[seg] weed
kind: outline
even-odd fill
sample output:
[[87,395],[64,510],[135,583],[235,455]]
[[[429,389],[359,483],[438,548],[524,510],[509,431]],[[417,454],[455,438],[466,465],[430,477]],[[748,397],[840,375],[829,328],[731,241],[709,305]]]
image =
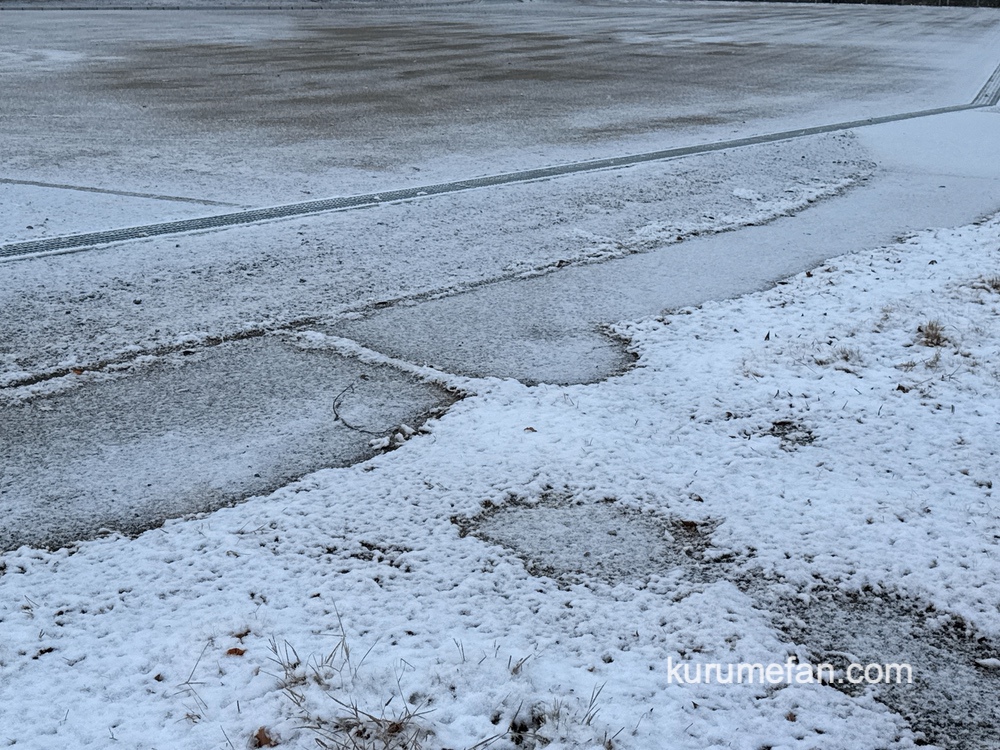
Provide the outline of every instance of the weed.
[[938,320],[930,320],[918,327],[917,331],[918,335],[918,342],[923,345],[929,347],[940,347],[949,341],[944,334],[944,327]]
[[307,678],[304,672],[300,669],[302,662],[294,648],[285,640],[280,646],[273,636],[268,645],[272,655],[268,658],[280,667],[283,673],[280,677],[275,675],[278,680],[280,689],[287,695],[292,702],[300,707],[305,701],[305,697],[298,689],[307,683]]
[[[561,739],[565,739],[565,733],[574,721],[580,722],[585,726],[589,726],[598,712],[596,702],[603,686],[595,687],[584,716],[569,710],[561,700],[555,699],[549,704],[543,702],[535,703],[525,712],[523,702],[517,706],[506,730],[486,738],[467,748],[467,750],[484,750],[503,740],[507,741],[503,747],[512,745],[523,750],[537,750]],[[625,729],[623,728],[610,737],[606,731],[601,735],[594,735],[592,740],[585,747],[600,747],[606,750],[613,750],[613,740]],[[501,710],[496,710],[490,721],[495,725],[500,723],[502,716]],[[567,724],[560,730],[560,724]],[[581,746],[573,743],[574,748]]]
[[990,277],[982,277],[973,283],[973,288],[981,289],[996,293],[1000,293],[1000,276],[994,276]]
[[561,700],[537,700],[524,690],[532,683],[527,673],[534,654],[502,660],[498,644],[477,661],[460,639],[453,640],[460,660],[451,675],[431,677],[430,685],[443,688],[437,696],[432,689],[404,690],[401,675],[416,669],[403,659],[396,662],[395,683],[387,690],[393,676],[379,667],[376,674],[361,673],[365,660],[375,647],[377,640],[359,660],[354,656],[338,611],[337,620],[340,627],[334,649],[324,655],[301,658],[293,645],[272,637],[269,643],[271,659],[278,667],[274,676],[281,690],[295,707],[300,729],[310,732],[315,745],[324,750],[420,750],[440,742],[433,722],[428,717],[438,702],[458,698],[468,672],[473,670],[472,683],[480,685],[484,673],[492,679],[510,683],[510,689],[493,692],[494,708],[481,718],[493,725],[468,750],[485,750],[494,746],[522,750],[539,750],[555,742],[574,740],[574,745],[612,750],[617,734],[610,735],[596,727],[603,684],[594,687],[589,700],[572,707]]
[[[315,733],[317,746],[329,750],[421,750],[424,740],[433,733],[420,721],[427,712],[420,706],[413,708],[404,699],[402,710],[386,713],[397,695],[402,698],[403,693],[397,673],[396,690],[383,704],[377,713],[362,709],[353,697],[339,698],[330,691],[341,691],[351,696],[362,664],[376,644],[372,645],[357,664],[353,663],[348,640],[342,627],[336,644],[330,652],[303,662],[288,641],[279,644],[273,637],[270,642],[271,658],[282,669],[283,677],[279,677],[279,686],[295,706],[303,711],[305,722],[303,727]],[[305,691],[310,682],[324,690],[336,707],[333,718],[310,716],[305,709],[307,699]]]
[[524,665],[532,655],[530,654],[513,663],[513,658],[511,655],[508,659],[508,668],[510,671],[511,675],[515,676],[520,673]]
[[[176,695],[184,694],[193,699],[199,710],[206,710],[208,706],[198,693],[195,687],[204,683],[194,681],[194,675],[205,654],[212,642],[210,639],[206,643],[195,662],[190,673],[185,681],[176,686],[177,690]],[[195,712],[189,712],[186,716],[192,723],[196,723],[201,717]]]
[[843,369],[852,372],[844,366],[850,364],[859,365],[863,363],[863,358],[859,349],[841,346],[824,356],[816,356],[812,358],[816,365],[823,366],[834,365],[839,369]]
[[846,363],[860,363],[862,359],[859,349],[857,349],[846,347],[839,347],[835,352],[836,359],[837,359]]
[[348,703],[331,696],[332,700],[343,713],[331,721],[317,720],[309,727],[317,736],[316,741],[318,746],[327,750],[421,750],[424,741],[433,733],[419,720],[428,712],[419,708],[415,710],[404,704],[403,710],[386,716],[385,710],[392,698],[384,706],[378,716],[360,709],[355,702]]
[[599,711],[599,707],[597,703],[599,697],[604,688],[606,683],[594,687],[583,721],[584,724],[590,726]]

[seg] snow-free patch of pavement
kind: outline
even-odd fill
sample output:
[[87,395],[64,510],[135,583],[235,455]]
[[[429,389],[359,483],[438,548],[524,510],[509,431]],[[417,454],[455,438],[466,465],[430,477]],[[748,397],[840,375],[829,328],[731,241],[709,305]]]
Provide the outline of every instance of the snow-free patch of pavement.
[[515,496],[500,505],[488,502],[482,513],[474,517],[453,519],[464,534],[473,533],[486,541],[507,546],[524,560],[526,569],[533,574],[576,583],[596,578],[612,584],[639,581],[673,570],[701,581],[717,576],[718,566],[706,561],[705,556],[715,524],[709,522],[702,524],[684,519],[665,519],[616,507],[616,498],[610,495],[597,504],[582,502],[550,492],[528,503]]
[[[4,263],[0,295],[0,383],[12,384],[176,345],[198,339],[233,338],[253,330],[355,318],[369,310],[400,306],[420,316],[413,303],[487,285],[652,250],[700,235],[765,222],[806,207],[863,181],[874,169],[869,153],[853,137],[828,135],[526,184],[502,186],[407,203],[189,236],[138,241],[79,254]],[[594,353],[576,361],[550,346],[542,332],[530,340],[513,339],[507,358],[526,379],[552,379],[545,365],[563,367],[563,377],[580,379],[575,368],[586,367],[585,380],[618,370],[626,361],[621,346],[597,336],[580,320],[579,333]],[[480,311],[502,327],[509,318],[532,314],[524,299],[525,311],[511,307]],[[455,342],[456,351],[474,361],[471,343]],[[538,353],[534,374],[528,346]],[[657,263],[676,265],[668,252]],[[414,354],[409,361],[429,361],[427,356]],[[489,374],[513,374],[498,367]],[[504,349],[492,336],[489,346]],[[719,268],[710,276],[726,279]],[[695,273],[704,270],[695,257]]]

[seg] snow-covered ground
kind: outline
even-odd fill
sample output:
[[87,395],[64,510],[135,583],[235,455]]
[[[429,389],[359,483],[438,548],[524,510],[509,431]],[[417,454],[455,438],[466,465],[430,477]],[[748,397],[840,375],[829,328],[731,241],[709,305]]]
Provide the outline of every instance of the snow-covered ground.
[[[708,748],[911,747],[921,732],[956,747],[996,747],[998,674],[987,667],[1000,655],[1000,525],[995,498],[1000,340],[1000,220],[957,229],[925,232],[893,246],[846,256],[766,291],[621,326],[640,356],[635,370],[596,385],[526,387],[514,381],[460,379],[424,369],[422,375],[473,393],[397,450],[351,468],[320,472],[264,498],[127,539],[106,538],[51,553],[25,548],[2,556],[0,584],[2,738],[19,747],[245,747],[258,732],[287,747],[310,747],[356,711],[393,718],[415,714],[395,728],[425,732],[424,747],[495,746],[583,746]],[[874,687],[854,695],[821,685],[670,685],[668,663],[822,661],[839,652],[872,662],[911,661],[921,690],[876,700]],[[868,626],[836,629],[837,620],[849,614]],[[310,345],[348,346],[313,333]],[[839,643],[825,644],[825,632],[842,633]]]
[[[449,401],[447,395],[390,369],[364,366],[335,354],[297,349],[281,336],[308,326],[359,340],[348,324],[380,327],[362,313],[396,309],[419,320],[423,300],[466,296],[470,289],[507,287],[520,298],[466,319],[494,327],[483,336],[413,334],[414,363],[438,362],[452,340],[460,365],[444,362],[449,372],[509,376],[537,382],[579,382],[605,378],[631,361],[621,343],[599,333],[589,320],[570,312],[580,290],[527,296],[523,282],[585,266],[605,275],[616,268],[616,260],[652,253],[676,272],[683,267],[670,253],[695,238],[774,220],[840,194],[870,178],[875,165],[855,138],[839,134],[490,190],[179,237],[168,237],[4,264],[0,302],[0,394],[0,550],[90,538],[103,528],[138,534],[167,518],[203,511],[274,489],[308,472],[370,458],[369,436],[340,425],[330,405],[347,388],[343,406],[351,423],[380,433]],[[606,284],[606,322],[642,317],[663,309],[665,288],[642,300],[631,283],[624,294]],[[571,337],[547,335],[541,308],[569,312]],[[754,270],[769,280],[773,262],[787,263],[786,252],[762,254]],[[506,330],[513,320],[528,323],[526,332]],[[382,328],[410,331],[396,322]]]
[[[42,375],[185,342],[189,346],[209,336],[232,338],[264,325],[280,329],[309,316],[333,321],[377,307],[429,297],[454,295],[464,290],[584,263],[593,263],[649,251],[693,237],[766,222],[797,211],[863,182],[875,169],[869,153],[850,136],[835,134],[767,145],[495,189],[470,191],[423,201],[392,204],[361,211],[340,212],[177,237],[172,236],[74,254],[4,264],[0,303],[7,312],[0,322],[0,386]],[[62,214],[60,202],[50,195],[44,215]]]
[[[4,11],[0,31],[0,71],[5,83],[0,105],[5,147],[0,150],[0,170],[5,178],[257,205],[399,188],[605,156],[639,152],[971,102],[997,65],[1000,15],[987,9],[735,3],[608,3],[604,2],[470,2],[444,8],[412,3],[353,2],[325,3],[310,12],[249,9],[174,11]],[[36,237],[50,234],[58,217],[43,213],[15,228]],[[160,219],[190,214],[182,203],[162,204]],[[21,201],[40,207],[33,189]],[[87,7],[100,7],[106,0],[85,0]]]
[[[969,750],[1000,748],[1000,520],[994,496],[1000,446],[1000,217],[969,221],[998,207],[997,107],[835,135],[403,204],[0,264],[0,353],[6,450],[26,434],[44,435],[6,500],[39,487],[89,487],[103,478],[83,452],[111,462],[138,449],[149,462],[206,434],[239,453],[245,434],[220,427],[332,385],[321,359],[371,377],[360,413],[389,394],[415,401],[405,390],[465,394],[441,417],[372,441],[379,454],[357,465],[312,473],[272,493],[128,538],[111,535],[50,551],[26,547],[0,553],[0,745],[31,748],[495,748],[906,748],[921,744]],[[648,53],[668,46],[770,59],[764,91],[784,80],[781,96],[747,95],[747,121],[725,108],[725,85],[712,94],[717,122],[655,125],[628,96],[602,112],[585,106],[549,132],[546,111],[514,114],[492,133],[458,117],[450,134],[387,117],[405,139],[390,164],[350,163],[352,133],[326,163],[312,160],[330,141],[278,143],[245,160],[273,132],[254,126],[242,137],[223,109],[138,116],[159,85],[195,90],[187,76],[211,55],[267,56],[256,44],[281,44],[296,67],[295,45],[345,34],[328,19],[235,22],[217,50],[210,38],[239,16],[214,15],[186,54],[170,47],[185,31],[145,16],[65,15],[51,25],[51,49],[36,44],[47,17],[3,12],[0,36],[19,40],[0,55],[17,95],[0,101],[0,115],[18,125],[3,155],[4,237],[16,239],[204,211],[178,198],[241,202],[301,198],[289,191],[405,184],[629,150],[970,100],[994,65],[997,24],[967,9],[937,17],[931,9],[760,8],[704,4],[674,5],[678,25],[647,36],[645,4],[612,41]],[[631,370],[589,385],[534,385],[487,376],[508,351],[480,332],[506,324],[511,300],[532,331],[503,345],[561,340],[546,308],[586,330],[609,321],[636,358]],[[684,684],[696,665],[787,662],[835,665],[832,684]],[[393,359],[370,331],[404,332],[407,317],[443,350],[468,340],[495,357],[434,370],[428,351]],[[550,73],[561,67],[545,55],[568,40],[553,2],[518,22],[518,54]],[[911,664],[915,685],[845,685],[848,663]],[[831,29],[837,33],[810,66],[853,48],[858,57],[822,74],[826,89],[782,62],[807,56]],[[59,90],[90,101],[90,126],[122,112],[127,139],[107,130],[96,148]],[[165,365],[177,406],[170,420],[138,405],[118,420],[114,407],[141,403],[137,391],[161,392]],[[300,414],[253,445],[281,471]],[[189,409],[182,375],[201,366],[214,412]],[[196,445],[190,458],[163,460],[197,483],[216,455]],[[574,29],[596,50],[606,11],[594,6]],[[78,191],[54,200],[68,173],[86,187],[148,193],[150,197]],[[66,403],[67,426],[89,422],[80,451],[53,409]],[[754,288],[743,296],[660,312],[668,299],[711,300]],[[760,291],[763,284],[846,249],[857,249]],[[210,123],[189,150],[185,144],[184,117]],[[853,43],[851,17],[886,23]],[[109,30],[133,23],[136,40],[119,49]],[[91,38],[105,38],[85,64],[70,53]],[[140,57],[149,63],[132,82],[112,81]],[[476,320],[465,329],[438,314],[448,306]],[[544,142],[577,128],[590,134],[565,146]],[[479,74],[505,46],[477,51]],[[501,32],[513,12],[503,8],[486,24]],[[404,24],[391,25],[393,40],[420,38]],[[514,133],[537,147],[523,150],[498,135]],[[899,65],[868,70],[864,62],[895,57]],[[577,355],[569,381],[595,363]],[[143,419],[162,430],[144,443]],[[930,222],[966,226],[909,232]],[[772,59],[755,35],[784,50]],[[45,113],[48,141],[31,123]],[[465,156],[438,159],[461,142]],[[139,449],[112,445],[133,434]]]

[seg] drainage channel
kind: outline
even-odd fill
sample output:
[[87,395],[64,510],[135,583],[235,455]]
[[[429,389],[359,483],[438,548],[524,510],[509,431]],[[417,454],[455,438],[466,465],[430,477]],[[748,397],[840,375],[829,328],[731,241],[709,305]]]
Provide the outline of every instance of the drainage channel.
[[1000,65],[991,76],[973,101],[973,106],[982,107],[996,106],[1000,101]]
[[0,246],[0,261],[89,249],[95,246],[131,240],[236,226],[321,213],[371,207],[389,203],[460,192],[480,188],[513,184],[657,161],[775,142],[887,123],[994,106],[1000,98],[1000,67],[998,67],[973,103],[818,126],[692,146],[680,147],[637,154],[564,164],[417,187],[252,209],[196,218],[13,243]]

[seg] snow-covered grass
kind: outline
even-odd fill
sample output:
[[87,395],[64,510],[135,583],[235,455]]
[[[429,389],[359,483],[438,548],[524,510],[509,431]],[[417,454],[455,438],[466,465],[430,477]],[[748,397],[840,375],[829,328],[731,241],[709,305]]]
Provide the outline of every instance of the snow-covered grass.
[[[351,468],[319,472],[272,494],[201,518],[174,521],[134,539],[106,538],[53,552],[24,548],[0,556],[0,741],[19,748],[241,748],[249,746],[382,748],[589,747],[622,748],[907,748],[920,739],[961,738],[962,747],[995,747],[988,696],[995,695],[1000,619],[1000,525],[996,497],[1000,371],[1000,220],[924,233],[892,246],[845,256],[760,293],[621,325],[640,357],[634,370],[596,385],[561,387],[426,374],[473,393],[398,449]],[[679,684],[668,679],[667,663],[818,661],[839,651],[872,661],[912,661],[921,689],[915,695],[823,685]],[[931,652],[956,671],[932,674]]]

